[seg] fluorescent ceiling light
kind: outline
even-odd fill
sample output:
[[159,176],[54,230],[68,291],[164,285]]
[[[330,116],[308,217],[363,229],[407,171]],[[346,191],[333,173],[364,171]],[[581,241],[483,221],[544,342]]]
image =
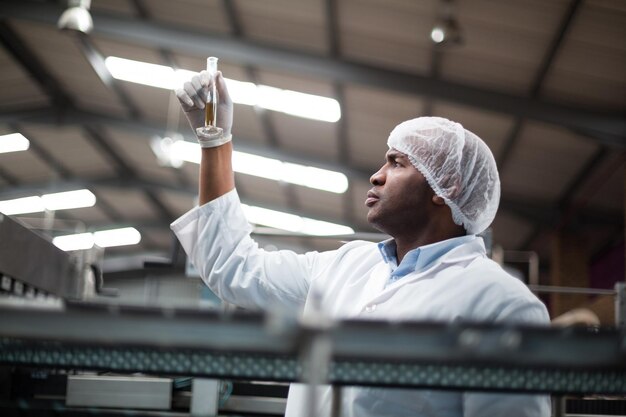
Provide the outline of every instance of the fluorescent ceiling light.
[[282,176],[281,180],[290,182],[290,183],[340,194],[346,192],[348,188],[348,179],[344,174],[337,172],[314,167],[284,162],[282,169]]
[[0,212],[9,215],[32,213],[48,210],[52,211],[95,206],[96,200],[95,195],[86,189],[49,194],[41,196],[33,196],[9,200],[0,201]]
[[0,153],[4,153],[22,151],[29,149],[30,144],[29,140],[19,133],[11,133],[13,134],[1,135],[0,138]]
[[182,140],[171,142],[165,140],[161,143],[167,147],[169,143],[169,148],[166,152],[172,159],[185,161],[193,163],[200,164],[201,160],[201,154],[199,144],[186,141]]
[[96,245],[103,247],[121,246],[138,244],[141,240],[141,235],[138,230],[132,227],[128,227],[124,228],[102,231],[98,231],[94,233],[94,240]]
[[94,206],[96,202],[96,197],[90,190],[85,189],[44,195],[41,197],[46,209],[52,211],[88,207]]
[[115,57],[106,57],[105,64],[114,78],[130,82],[138,83],[150,86],[167,89],[173,89],[175,85],[174,80],[176,79],[174,70],[170,67]]
[[259,207],[242,204],[243,211],[247,219],[250,223],[273,227],[279,229],[296,233],[300,233],[319,236],[353,234],[354,230],[348,226],[317,220],[277,211],[267,209]]
[[134,228],[128,227],[126,228],[114,229],[102,231],[98,231],[93,233],[83,233],[54,237],[53,244],[62,250],[67,251],[84,250],[92,248],[94,244],[101,247],[107,247],[131,245],[141,242],[141,234]]
[[[340,194],[345,193],[349,186],[348,179],[345,175],[339,172],[291,163],[247,153],[233,151],[233,168],[235,172],[298,185]],[[169,145],[169,154],[173,160],[181,160],[200,164],[201,153],[198,144],[180,140],[172,143],[168,141],[162,142]]]
[[[337,122],[341,117],[341,110],[338,101],[331,98],[282,89],[225,78],[233,102],[240,104],[255,106],[300,117],[329,122]],[[148,63],[111,56],[105,59],[105,63],[114,78],[122,80],[160,88],[169,89],[180,88],[187,81],[197,73],[187,70],[175,70],[171,67]]]
[[82,234],[77,234],[54,237],[53,244],[63,251],[67,251],[84,250],[92,248],[94,244],[94,238],[93,233],[80,233]]
[[233,151],[232,162],[234,171],[245,174],[277,181],[279,180],[283,180],[283,162],[279,160],[241,152]]
[[259,101],[259,89],[256,84],[249,82],[245,82],[239,81],[232,79],[226,79],[228,89],[232,100],[237,103],[246,105],[255,106]]
[[309,235],[321,236],[334,235],[341,235],[354,234],[354,230],[347,226],[324,221],[317,220],[308,218],[303,218],[303,225],[300,231],[301,233]]
[[300,117],[329,122],[337,122],[341,117],[341,113],[339,105],[335,99],[288,90],[284,90],[268,86],[258,85],[258,93],[256,96],[258,100],[257,104],[259,107],[284,113]]
[[28,213],[41,212],[45,210],[43,202],[39,196],[30,196],[32,197],[27,197],[9,200],[0,201],[0,213],[7,215],[24,214]]

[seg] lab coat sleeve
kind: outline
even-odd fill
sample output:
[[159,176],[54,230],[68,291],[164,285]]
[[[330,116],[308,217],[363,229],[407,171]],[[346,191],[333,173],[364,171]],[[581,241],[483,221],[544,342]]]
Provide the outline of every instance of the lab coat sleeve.
[[[473,392],[464,392],[463,400],[464,417],[549,417],[551,413],[551,403],[549,395],[526,394],[508,394]],[[549,323],[549,317],[545,306],[538,301],[531,302],[523,299],[506,306],[501,312],[496,321],[500,322],[539,325],[545,325]]]
[[193,209],[174,222],[171,227],[203,280],[221,300],[249,309],[266,309],[270,306],[298,309],[303,305],[312,279],[326,263],[324,259],[333,257],[332,251],[321,254],[313,252],[302,255],[289,251],[275,251],[269,252],[262,250],[250,236],[251,228],[244,215],[236,190],[232,191],[204,205]]

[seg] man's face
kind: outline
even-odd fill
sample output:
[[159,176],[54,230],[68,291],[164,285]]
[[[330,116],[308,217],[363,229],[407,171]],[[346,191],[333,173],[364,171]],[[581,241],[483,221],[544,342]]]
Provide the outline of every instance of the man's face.
[[411,163],[406,155],[394,149],[390,149],[386,154],[386,163],[369,179],[373,186],[367,195],[365,205],[369,208],[367,219],[374,227],[394,237],[400,234],[404,234],[419,230],[420,226],[429,220],[433,206],[432,201],[434,193],[423,176]]

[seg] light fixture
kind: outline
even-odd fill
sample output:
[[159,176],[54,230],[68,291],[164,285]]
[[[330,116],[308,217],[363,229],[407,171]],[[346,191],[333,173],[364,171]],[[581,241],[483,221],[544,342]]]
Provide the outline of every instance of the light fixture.
[[150,141],[150,146],[157,159],[158,165],[165,167],[181,168],[185,160],[180,158],[180,156],[171,152],[172,145],[176,142],[184,140],[179,138],[153,136]]
[[441,0],[439,16],[430,33],[431,39],[436,45],[458,45],[463,43],[461,30],[453,10],[453,0]]
[[339,194],[345,193],[348,188],[348,179],[343,173],[314,167],[280,161],[280,160],[260,156],[242,152],[233,151],[233,171],[241,173],[261,177]]
[[28,149],[30,145],[30,141],[21,134],[19,133],[11,133],[13,134],[0,135],[0,153],[5,153],[12,152],[23,151]]
[[63,251],[70,251],[91,249],[94,244],[94,238],[93,233],[82,233],[78,234],[74,234],[70,235],[60,236],[53,238],[53,244]]
[[[275,159],[238,151],[233,151],[232,163],[234,171],[240,173],[293,184],[339,194],[345,193],[349,185],[348,178],[343,173],[299,164],[285,162]],[[199,164],[201,156],[199,144],[181,140],[171,141],[164,138],[159,146],[154,144],[153,148],[165,155],[169,155],[174,161],[185,161]]]
[[166,66],[138,61],[131,60],[117,57],[110,56],[105,59],[105,65],[115,79],[146,85],[159,88],[170,89],[176,88],[175,80],[176,74],[173,68]]
[[89,207],[94,206],[96,202],[96,198],[94,194],[86,189],[57,193],[47,194],[40,196],[32,196],[8,200],[0,201],[0,213],[8,215],[23,214],[41,212],[48,210],[53,211]]
[[242,208],[245,216],[250,223],[272,227],[291,232],[317,236],[334,235],[342,235],[353,234],[354,230],[347,226],[308,218],[282,212],[259,207],[242,204]]
[[[225,78],[232,99],[234,103],[259,107],[299,117],[328,122],[337,122],[341,117],[341,110],[338,101],[331,98],[283,89]],[[171,67],[110,56],[105,59],[105,63],[114,78],[126,81],[170,90],[181,87],[184,83],[193,77],[197,73],[181,69],[175,70]]]
[[41,212],[45,211],[45,208],[43,202],[39,196],[32,196],[30,197],[26,197],[8,200],[0,201],[0,213],[7,215],[24,214],[28,213]]
[[431,32],[431,40],[437,44],[461,44],[462,40],[461,33],[457,21],[453,19],[440,19],[433,28]]
[[141,241],[141,235],[138,230],[132,227],[123,228],[94,232],[94,243],[99,246],[104,248],[106,247],[132,245],[137,244]]
[[96,196],[90,191],[86,189],[43,195],[41,198],[46,209],[52,211],[78,208],[91,207],[95,205],[96,201]]
[[105,248],[105,247],[122,246],[137,244],[141,241],[141,235],[139,231],[132,227],[121,228],[101,231],[97,231],[93,233],[82,233],[54,237],[53,244],[62,250],[67,251],[71,251],[91,249],[95,245]]
[[66,30],[71,30],[87,34],[93,29],[93,21],[89,11],[91,0],[68,0],[68,9],[66,9],[60,17],[57,24],[59,29]]

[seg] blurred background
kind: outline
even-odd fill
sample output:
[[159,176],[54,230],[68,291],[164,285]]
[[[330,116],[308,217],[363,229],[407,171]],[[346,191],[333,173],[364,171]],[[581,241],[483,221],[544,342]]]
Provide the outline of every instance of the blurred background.
[[[428,115],[448,117],[476,133],[489,145],[497,161],[502,183],[502,197],[498,216],[485,237],[494,258],[529,284],[609,289],[624,278],[624,211],[626,172],[626,1],[618,0],[425,0],[122,0],[66,1],[3,0],[0,5],[0,135],[0,184],[0,212],[14,216],[67,251],[98,251],[106,277],[129,300],[161,304],[166,293],[177,299],[208,297],[198,280],[182,280],[184,259],[168,225],[196,204],[198,147],[172,91],[191,73],[205,69],[207,56],[217,56],[235,102],[236,185],[261,245],[269,249],[290,248],[299,251],[334,249],[350,238],[385,239],[366,223],[364,201],[371,175],[383,164],[388,132],[405,119]],[[590,307],[604,322],[613,323],[613,297],[582,294],[543,295],[554,316],[576,307]],[[65,236],[80,234],[78,243]],[[126,234],[110,236],[118,228]]]

